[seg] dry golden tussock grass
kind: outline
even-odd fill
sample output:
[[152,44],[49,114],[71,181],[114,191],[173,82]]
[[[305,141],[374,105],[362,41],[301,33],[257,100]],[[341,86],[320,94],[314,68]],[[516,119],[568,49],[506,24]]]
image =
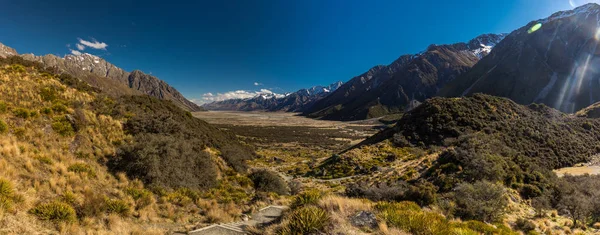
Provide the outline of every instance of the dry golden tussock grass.
[[[127,141],[131,138],[123,132],[122,121],[103,115],[97,115],[89,105],[95,98],[95,94],[82,92],[62,84],[57,78],[50,76],[43,76],[35,70],[27,68],[27,72],[14,72],[0,66],[0,121],[6,123],[7,130],[0,134],[0,178],[13,182],[14,190],[23,199],[14,205],[15,210],[7,211],[0,208],[0,234],[47,234],[51,233],[72,234],[161,234],[176,227],[175,221],[188,222],[192,219],[190,212],[166,202],[159,206],[154,200],[146,200],[147,205],[134,211],[129,216],[120,216],[106,212],[106,202],[112,200],[122,201],[135,208],[136,201],[124,191],[129,187],[143,188],[142,182],[130,180],[122,174],[114,176],[98,160],[113,155],[116,151],[116,143]],[[77,222],[72,223],[61,223],[41,220],[27,211],[42,203],[64,200],[78,212]],[[66,115],[76,118],[80,129],[68,135],[59,134],[54,128],[52,123]],[[229,215],[223,218],[232,218],[228,213],[239,213],[231,207],[223,209],[218,206],[210,212],[214,216]],[[59,92],[43,94],[45,90],[55,90]],[[92,169],[93,174],[79,169]],[[73,166],[79,164],[79,168]]]

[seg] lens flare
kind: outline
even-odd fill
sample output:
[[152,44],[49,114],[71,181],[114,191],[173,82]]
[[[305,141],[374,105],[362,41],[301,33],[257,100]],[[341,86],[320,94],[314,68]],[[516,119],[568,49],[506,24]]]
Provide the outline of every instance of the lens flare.
[[527,32],[530,34],[538,30],[542,27],[542,24],[541,23],[537,23],[534,25],[529,29],[528,30]]

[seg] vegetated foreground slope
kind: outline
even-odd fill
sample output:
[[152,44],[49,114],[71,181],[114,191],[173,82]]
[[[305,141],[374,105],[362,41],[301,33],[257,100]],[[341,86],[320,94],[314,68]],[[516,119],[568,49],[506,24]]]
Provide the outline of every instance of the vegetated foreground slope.
[[600,132],[596,131],[600,126],[600,121],[593,119],[582,118],[569,115],[543,105],[533,104],[526,106],[520,105],[508,99],[480,94],[476,94],[471,97],[457,98],[433,98],[405,115],[392,129],[386,130],[365,141],[365,143],[376,142],[385,139],[392,139],[396,143],[401,145],[424,146],[454,146],[461,141],[477,136],[485,136],[484,141],[499,141],[526,160],[547,169],[552,169],[569,166],[589,160],[591,156],[600,152]]
[[440,91],[440,96],[452,97],[477,93],[482,93],[509,98],[520,104],[541,103],[565,112],[573,113],[600,100],[600,89],[598,72],[595,68],[599,67],[598,50],[599,39],[597,32],[600,14],[600,6],[595,3],[590,3],[568,11],[558,12],[547,18],[534,21],[512,32],[500,43],[494,48],[490,54],[475,65],[471,70],[450,83]]
[[310,117],[321,118],[333,120],[357,120],[378,117],[391,113],[403,112],[410,109],[426,99],[435,95],[443,86],[471,68],[475,63],[488,54],[491,49],[504,38],[505,34],[486,34],[477,37],[466,43],[460,43],[445,45],[431,45],[423,52],[413,55],[404,55],[389,65],[374,67],[362,75],[353,78],[327,97],[318,101],[308,110],[303,112]]
[[105,95],[81,80],[68,75],[56,75],[35,66],[24,66],[11,59],[0,59],[0,144],[0,233],[30,234],[35,233],[53,233],[57,230],[70,234],[102,231],[119,234],[135,231],[158,232],[173,231],[177,223],[193,223],[206,221],[209,214],[198,214],[193,211],[204,210],[222,214],[217,220],[227,220],[240,212],[236,210],[223,211],[224,205],[233,201],[242,205],[249,201],[253,191],[246,176],[244,160],[254,156],[251,150],[239,144],[233,135],[221,131],[198,119],[170,102],[146,96],[127,96],[116,99]]
[[53,55],[37,56],[33,54],[25,54],[19,55],[15,50],[0,43],[0,57],[5,57],[18,56],[24,58],[23,59],[39,63],[57,73],[66,73],[83,80],[87,82],[91,85],[101,89],[106,93],[112,93],[116,95],[122,95],[145,94],[156,97],[160,99],[172,101],[179,106],[190,111],[201,111],[203,109],[194,103],[188,100],[178,91],[165,82],[153,76],[144,73],[138,70],[127,72],[120,68],[97,56],[85,53],[80,55],[67,55],[63,58]]
[[[584,193],[583,198],[593,200],[595,193],[587,194],[571,187],[565,187],[551,170],[590,160],[592,156],[600,152],[600,120],[569,115],[543,105],[534,104],[527,106],[520,105],[508,99],[475,93],[472,97],[456,98],[431,98],[418,107],[405,114],[395,127],[383,131],[368,139],[355,148],[343,153],[334,161],[326,161],[315,172],[319,175],[341,177],[369,172],[366,182],[348,186],[347,195],[371,198],[375,200],[412,200],[424,205],[450,200],[457,205],[464,203],[456,194],[457,190],[476,191],[491,187],[489,182],[500,182],[504,187],[515,189],[524,199],[532,199],[539,208],[564,208],[567,198],[575,193]],[[395,165],[398,160],[412,169],[407,174],[381,178],[373,175],[387,172],[376,167]],[[467,211],[457,211],[455,215],[468,219],[491,221],[499,219],[494,214],[476,215]],[[476,210],[486,211],[480,204]],[[492,210],[504,210],[500,206]],[[586,207],[585,203],[576,206]],[[572,213],[565,210],[559,213]]]

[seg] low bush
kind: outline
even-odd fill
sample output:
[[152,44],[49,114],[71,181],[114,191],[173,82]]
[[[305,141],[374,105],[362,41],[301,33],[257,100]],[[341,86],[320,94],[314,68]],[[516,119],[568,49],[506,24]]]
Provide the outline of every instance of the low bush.
[[508,201],[505,194],[505,190],[503,186],[485,181],[479,181],[473,184],[467,183],[460,184],[455,190],[454,199],[457,205],[456,213],[460,217],[468,220],[473,219],[488,222],[495,222],[501,219],[505,212]]
[[126,189],[125,190],[126,194],[130,195],[136,202],[136,208],[139,209],[143,208],[153,203],[153,193],[148,190],[142,188],[138,188],[130,187]]
[[301,193],[294,197],[294,199],[291,205],[292,208],[296,208],[311,205],[316,205],[318,204],[320,199],[324,196],[322,192],[318,190],[314,189],[312,190],[305,191]]
[[12,184],[8,181],[4,179],[0,179],[0,210],[4,209],[5,210],[9,210],[12,208],[14,201],[13,202],[14,194],[14,190]]
[[283,225],[281,229],[280,234],[284,235],[307,234],[317,234],[322,233],[325,228],[330,222],[330,218],[326,211],[320,208],[313,206],[306,206],[293,211],[291,215],[288,218],[287,222]]
[[378,203],[375,208],[377,209],[381,218],[389,225],[411,233],[417,235],[435,235],[450,234],[452,230],[452,227],[448,220],[440,214],[432,212],[423,212],[418,205],[412,202],[389,203],[384,202],[382,203]]
[[63,105],[65,104],[58,103],[57,104],[53,104],[51,108],[54,112],[59,113],[66,113],[67,111],[67,106]]
[[18,108],[13,111],[13,114],[17,117],[25,119],[29,118],[31,113],[29,110],[21,108]]
[[68,171],[77,173],[81,174],[85,174],[89,176],[90,177],[95,177],[96,175],[95,171],[91,166],[84,163],[75,163],[67,168]]
[[45,220],[49,220],[59,222],[74,222],[77,218],[75,210],[69,204],[62,202],[51,202],[49,203],[44,203],[37,206],[30,210],[30,213],[34,214],[40,219]]
[[63,116],[55,118],[51,125],[54,131],[55,131],[62,136],[71,136],[75,134],[75,130],[73,127],[72,123],[68,120],[66,116]]
[[8,130],[8,126],[7,123],[2,120],[0,120],[0,134],[4,133]]
[[105,204],[105,209],[107,213],[112,213],[117,214],[124,217],[128,216],[130,212],[130,207],[128,203],[122,200],[114,199],[106,199]]
[[529,220],[521,218],[518,218],[515,223],[517,228],[522,231],[526,233],[535,230],[536,226],[534,223]]
[[275,172],[263,169],[252,172],[249,177],[252,181],[256,190],[263,192],[272,192],[276,193],[280,195],[289,195],[289,189],[285,181]]
[[8,109],[8,105],[4,102],[0,101],[0,113],[5,113]]

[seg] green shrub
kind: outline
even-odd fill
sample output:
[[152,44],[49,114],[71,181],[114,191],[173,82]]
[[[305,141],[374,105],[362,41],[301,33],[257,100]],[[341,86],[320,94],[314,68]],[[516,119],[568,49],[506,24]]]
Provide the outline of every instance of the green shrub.
[[62,195],[61,199],[62,201],[71,205],[74,205],[77,201],[77,199],[75,195],[72,191],[67,191]]
[[114,199],[106,199],[105,204],[105,211],[108,213],[114,213],[120,215],[124,217],[129,215],[130,211],[130,207],[128,203],[122,200]]
[[130,195],[136,202],[136,208],[139,209],[143,208],[151,204],[152,204],[153,198],[153,193],[148,190],[142,188],[138,188],[130,187],[126,189],[125,190],[126,194]]
[[294,199],[291,205],[292,208],[296,208],[304,206],[313,205],[317,205],[322,197],[323,197],[323,193],[318,190],[314,189],[313,189],[301,193],[294,197]]
[[84,163],[77,163],[72,165],[67,168],[68,171],[82,174],[86,174],[90,177],[95,177],[96,175],[95,170],[90,166]]
[[7,68],[5,69],[6,71],[14,73],[22,73],[26,72],[26,71],[24,66],[20,64],[12,64]]
[[75,131],[72,125],[65,116],[55,118],[54,119],[53,123],[51,125],[54,131],[55,131],[62,136],[71,136],[75,134]]
[[414,202],[408,201],[403,201],[401,202],[380,202],[375,205],[375,208],[379,211],[395,210],[396,211],[420,211],[421,207]]
[[62,202],[51,202],[49,203],[45,203],[41,204],[30,210],[30,213],[34,214],[40,219],[45,220],[49,220],[59,222],[69,222],[67,223],[73,222],[77,219],[75,210],[69,204]]
[[270,171],[268,170],[262,169],[254,172],[249,175],[249,178],[253,181],[255,189],[258,191],[267,192],[274,192],[280,195],[289,195],[289,189],[287,185],[283,179],[275,172]]
[[8,105],[4,102],[0,101],[0,113],[5,113],[8,109]]
[[3,133],[4,133],[8,130],[8,126],[7,123],[2,120],[0,120],[0,134]]
[[534,223],[529,220],[521,218],[518,218],[516,221],[516,227],[520,230],[526,233],[531,231],[535,230],[536,226]]
[[41,113],[47,115],[51,115],[53,113],[51,108],[48,108],[46,107],[41,109]]
[[17,108],[19,109],[15,109],[13,112],[15,116],[21,118],[26,119],[30,117],[30,111],[22,108]]
[[385,207],[379,213],[380,217],[389,225],[411,233],[417,235],[438,235],[448,234],[452,231],[451,226],[447,219],[440,214],[432,212],[424,212],[420,210],[415,210],[410,204],[397,206],[393,204]]
[[323,230],[330,222],[330,218],[326,211],[320,208],[313,206],[309,206],[307,207],[303,207],[292,212],[286,224],[281,228],[280,234],[288,235],[297,234],[310,234],[323,232]]
[[59,113],[66,113],[67,111],[67,106],[63,105],[65,104],[58,103],[57,104],[53,104],[51,108],[54,112]]
[[49,165],[53,164],[53,160],[49,157],[45,156],[40,156],[42,157],[36,157],[36,159],[38,159],[41,163]]
[[53,101],[57,99],[58,95],[58,91],[53,87],[45,87],[40,90],[40,95],[43,101]]
[[454,196],[457,206],[457,215],[464,219],[473,219],[488,222],[494,222],[500,220],[504,214],[508,201],[505,195],[505,191],[503,186],[485,181],[478,181],[473,184],[467,183],[463,183],[456,187]]
[[12,185],[9,181],[2,179],[0,179],[0,210],[3,209],[11,209],[13,204],[14,190]]

